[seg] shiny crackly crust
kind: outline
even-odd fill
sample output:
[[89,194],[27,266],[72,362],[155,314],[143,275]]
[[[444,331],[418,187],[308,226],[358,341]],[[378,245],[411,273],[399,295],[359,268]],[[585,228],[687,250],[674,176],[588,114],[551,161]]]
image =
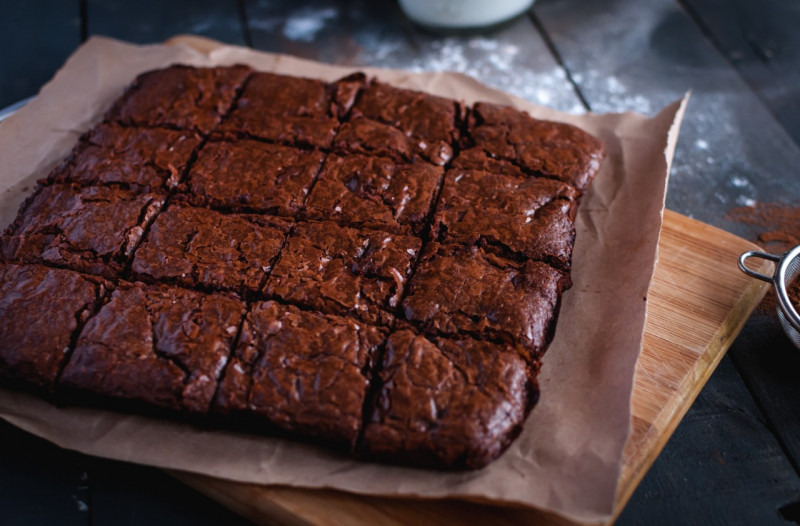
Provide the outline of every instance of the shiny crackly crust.
[[75,349],[60,379],[60,388],[196,414],[206,414],[217,388],[219,377],[225,366],[245,308],[244,303],[221,295],[208,295],[183,289],[152,285],[121,283],[98,313],[87,322],[75,344]]
[[375,153],[410,160],[418,156],[435,165],[443,165],[452,159],[454,152],[453,146],[459,137],[458,123],[461,112],[460,105],[455,101],[412,90],[397,88],[375,80],[363,88],[351,112],[351,120],[343,126],[334,143],[335,148],[354,153]]
[[268,300],[254,304],[244,323],[240,340],[222,381],[215,407],[216,413],[246,417],[251,421],[262,421],[281,430],[319,439],[350,449],[355,443],[361,427],[362,409],[370,384],[367,372],[377,350],[384,340],[386,331],[348,318],[305,311]]
[[302,206],[314,180],[322,165],[324,156],[319,152],[309,151],[249,140],[223,141],[212,140],[204,145],[190,171],[186,185],[187,195],[194,204],[237,211],[246,211],[273,214],[291,218],[295,216]]
[[[434,238],[441,243],[477,244],[513,257],[543,261],[565,270],[569,269],[575,236],[574,218],[577,208],[578,191],[573,187],[555,179],[505,174],[498,170],[452,168],[447,173],[433,222]],[[505,169],[513,173],[513,165]]]
[[201,143],[201,138],[196,132],[173,130],[162,128],[129,128],[111,124],[101,123],[83,136],[66,162],[50,176],[50,181],[78,183],[82,185],[98,185],[119,184],[146,191],[172,188],[179,183],[194,151]]
[[139,75],[106,115],[106,121],[131,126],[162,126],[193,130],[203,133],[208,133],[219,123],[223,115],[228,112],[240,88],[252,70],[246,66],[206,68],[197,68],[180,65],[174,65],[167,68],[146,72]]
[[578,128],[567,124],[535,119],[526,114],[510,107],[480,102],[474,105],[470,114],[468,129],[470,141],[492,157],[511,161],[525,171],[557,179],[572,185],[580,191],[585,191],[595,176],[604,155],[604,149],[600,140]]
[[191,287],[198,286],[204,289],[227,290],[242,293],[257,292],[267,277],[283,245],[290,223],[282,219],[250,214],[225,214],[211,210],[188,206],[172,205],[158,216],[133,260],[132,269],[138,275]]
[[99,186],[87,187],[64,184],[42,186],[23,206],[15,221],[0,240],[0,255],[7,259],[32,263],[45,262],[111,278],[118,275],[141,240],[146,225],[162,206],[165,195],[157,193],[137,193],[123,188]]
[[367,322],[388,325],[393,319],[393,314],[411,271],[412,264],[421,246],[421,240],[415,237],[339,226],[331,222],[310,222],[299,224],[290,237],[263,290],[267,296],[302,305],[325,313],[354,316]]
[[480,339],[517,343],[529,349],[535,357],[543,353],[552,338],[560,302],[560,296],[568,278],[566,274],[544,263],[529,260],[522,262],[513,261],[476,247],[464,247],[456,245],[441,245],[434,242],[426,246],[402,307],[405,319],[429,334],[456,336],[464,334]]
[[[77,401],[112,400],[113,407],[168,410],[172,415],[317,441],[372,459],[431,467],[477,469],[499,456],[518,433],[539,392],[536,381],[540,359],[553,336],[562,290],[568,286],[576,207],[604,156],[601,142],[575,127],[535,119],[511,108],[482,103],[468,107],[456,101],[390,86],[357,74],[332,82],[253,72],[248,67],[196,68],[181,65],[141,74],[97,127],[83,136],[73,153],[37,190],[0,241],[0,257],[32,265],[1,264],[0,328],[25,344],[0,346],[0,374]],[[29,319],[31,329],[48,337],[49,347],[15,332]],[[59,310],[34,319],[36,311]]]
[[371,413],[367,416],[363,439],[359,453],[366,457],[414,464],[427,467],[474,468],[483,467],[500,454],[520,432],[522,423],[538,397],[538,388],[529,364],[513,347],[468,339],[427,339],[408,330],[393,332],[388,340],[380,374],[381,386]]
[[344,156],[331,155],[327,158],[305,207],[305,217],[320,220],[328,219],[346,226],[368,228],[390,232],[421,234],[444,172],[442,168],[423,163],[397,163],[388,158],[358,155]]
[[364,75],[353,75],[328,85],[319,80],[260,72],[249,78],[238,101],[230,114],[217,129],[222,133],[237,134],[295,146],[306,146],[322,148],[329,148],[339,126],[338,117],[345,116],[354,102],[356,94],[365,81]]
[[38,265],[17,265],[0,261],[0,331],[2,342],[0,346],[0,377],[8,381],[34,386],[51,393],[63,366],[68,358],[72,339],[76,332],[95,311],[108,286],[105,280],[67,270],[50,268]]

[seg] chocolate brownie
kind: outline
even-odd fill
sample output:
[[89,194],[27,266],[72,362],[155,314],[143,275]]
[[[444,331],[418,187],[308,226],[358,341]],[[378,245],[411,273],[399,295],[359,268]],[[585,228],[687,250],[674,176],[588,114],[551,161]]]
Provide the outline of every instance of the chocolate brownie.
[[187,185],[190,198],[195,204],[230,209],[264,212],[293,218],[302,205],[322,164],[323,156],[320,152],[312,152],[250,140],[232,141],[209,141],[201,150],[190,172]]
[[284,242],[290,223],[278,218],[247,214],[225,214],[211,210],[175,204],[171,206],[159,215],[153,224],[147,237],[136,252],[132,267],[133,271],[139,275],[191,287],[199,286],[204,289],[228,290],[240,293],[257,292],[268,274]]
[[344,156],[355,154],[392,158],[395,162],[406,163],[414,159],[414,150],[411,139],[406,136],[404,132],[399,129],[362,117],[358,117],[342,124],[335,138],[333,146],[335,151]]
[[432,242],[425,247],[415,274],[410,282],[408,294],[402,304],[405,319],[429,334],[458,336],[464,334],[483,339],[523,344],[535,358],[544,351],[552,338],[560,301],[560,296],[567,283],[568,275],[544,263],[528,260],[520,262],[504,258],[475,246],[442,245]]
[[498,456],[516,436],[536,398],[539,361],[553,336],[562,292],[568,286],[577,202],[597,172],[604,150],[599,140],[569,125],[538,120],[514,109],[480,102],[469,110],[453,100],[390,86],[358,74],[333,82],[253,72],[246,66],[198,68],[180,65],[141,74],[109,111],[105,121],[81,137],[72,154],[26,202],[0,242],[0,381],[60,395],[69,401],[156,412],[320,442],[368,458],[429,467],[480,468]]
[[269,301],[256,303],[246,317],[236,351],[227,368],[220,386],[215,408],[220,413],[252,416],[254,420],[264,419],[272,425],[300,436],[321,438],[326,444],[352,448],[362,424],[362,408],[370,382],[365,374],[377,349],[386,337],[383,330],[342,317],[313,313]]
[[193,413],[206,414],[218,385],[218,379],[226,364],[245,309],[242,302],[220,295],[208,295],[184,289],[138,283],[121,283],[98,313],[86,323],[60,379],[59,386],[69,391],[79,391]]
[[208,133],[217,125],[233,103],[239,89],[252,70],[246,66],[200,68],[182,65],[174,65],[166,68],[147,72],[139,75],[133,83],[107,114],[106,120],[126,125],[147,126],[165,126]]
[[291,235],[265,287],[265,294],[330,314],[354,315],[369,323],[385,325],[393,319],[391,312],[396,306],[401,296],[413,262],[421,246],[421,240],[415,237],[344,227],[331,222],[310,222],[299,224]]
[[75,332],[94,311],[105,293],[107,284],[103,279],[63,269],[55,269],[37,265],[17,265],[0,261],[0,332],[2,339],[0,346],[0,377],[14,383],[27,384],[50,393],[71,348],[71,342]]
[[392,333],[387,342],[380,377],[381,386],[374,406],[368,417],[359,453],[367,457],[428,467],[479,469],[500,455],[518,434],[525,418],[539,396],[533,370],[513,347],[468,339],[451,340],[440,338],[431,340],[407,330]]
[[146,224],[160,208],[164,200],[164,194],[150,193],[135,193],[129,190],[113,186],[82,187],[72,184],[56,184],[41,187],[23,206],[15,221],[0,240],[0,255],[6,258],[27,262],[47,262],[84,272],[112,277],[120,272],[140,240]]
[[170,188],[176,186],[182,177],[192,154],[201,142],[201,137],[194,132],[172,130],[160,128],[132,128],[102,123],[82,137],[68,161],[56,170],[51,179],[58,182],[72,182],[88,185],[118,183],[146,191]]
[[576,200],[578,193],[573,187],[553,179],[513,176],[477,170],[451,169],[447,173],[434,219],[434,237],[441,243],[478,244],[517,258],[530,258],[547,262],[565,270],[569,268],[575,235],[573,220],[577,207]]
[[409,159],[416,155],[436,165],[445,165],[453,157],[453,146],[459,138],[457,123],[461,109],[455,101],[416,91],[398,88],[373,80],[369,85],[362,89],[356,102],[351,111],[350,118],[335,139],[335,147],[340,150],[357,153],[390,154],[394,157]]
[[346,114],[354,99],[361,81],[355,76],[330,85],[319,80],[295,77],[262,72],[253,74],[248,81],[231,115],[224,120],[219,131],[240,134],[285,144],[328,148],[340,123],[336,116]]
[[356,155],[345,157],[331,154],[327,159],[307,203],[305,215],[313,219],[327,219],[349,226],[377,229],[389,232],[421,234],[435,194],[443,175],[443,169],[425,163],[399,164],[387,158]]
[[598,139],[575,126],[532,118],[528,114],[509,107],[486,103],[478,103],[473,106],[469,120],[469,138],[476,147],[485,151],[489,156],[510,161],[529,173],[558,179],[574,186],[581,191],[586,190],[599,169],[604,153],[603,145]]

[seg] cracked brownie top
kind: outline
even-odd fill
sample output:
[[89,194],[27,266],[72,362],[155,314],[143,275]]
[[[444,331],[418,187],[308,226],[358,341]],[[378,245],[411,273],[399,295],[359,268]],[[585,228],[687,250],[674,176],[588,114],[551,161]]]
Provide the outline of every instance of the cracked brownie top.
[[573,126],[538,120],[511,108],[481,102],[474,105],[388,85],[357,73],[333,82],[253,71],[245,66],[202,68],[178,65],[141,74],[106,114],[106,119],[80,138],[71,155],[42,181],[0,240],[0,379],[69,402],[89,403],[179,417],[318,442],[363,458],[441,468],[480,468],[498,456],[517,435],[538,395],[538,363],[553,337],[562,293],[568,285],[578,203],[598,169],[603,153],[601,142]]
[[108,301],[81,331],[70,359],[61,377],[61,387],[92,392],[104,396],[200,414],[207,413],[217,388],[219,378],[227,362],[244,310],[242,302],[220,295],[208,295],[183,289],[137,283],[120,283]]

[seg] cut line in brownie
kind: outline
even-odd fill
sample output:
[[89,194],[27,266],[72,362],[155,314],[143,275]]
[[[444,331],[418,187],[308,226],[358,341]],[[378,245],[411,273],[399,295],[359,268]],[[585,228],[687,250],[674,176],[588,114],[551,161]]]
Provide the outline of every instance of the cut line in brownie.
[[347,123],[343,124],[334,142],[334,146],[337,150],[355,153],[383,155],[406,160],[418,156],[435,165],[444,165],[452,158],[454,145],[459,140],[458,123],[460,116],[460,106],[455,101],[421,92],[393,87],[373,79],[360,92]]
[[454,469],[479,469],[499,456],[520,432],[525,418],[538,398],[538,388],[535,378],[536,368],[530,368],[514,347],[469,339],[429,339],[407,330],[392,332],[387,342],[379,380],[381,384],[374,405],[366,416],[363,438],[359,444],[359,455],[395,463]]
[[488,171],[455,168],[448,170],[434,217],[433,227],[434,238],[441,243],[476,244],[516,259],[537,259],[565,270],[569,269],[575,236],[574,219],[577,207],[578,192],[574,187],[553,179],[526,176],[520,173],[514,176]]
[[521,262],[513,261],[474,246],[441,245],[433,242],[425,247],[415,273],[408,286],[408,293],[402,304],[405,319],[425,333],[457,337],[465,335],[480,339],[523,345],[535,359],[543,353],[552,338],[560,304],[561,293],[568,283],[568,275],[544,263],[529,260]]
[[361,427],[363,405],[370,383],[366,373],[378,348],[385,339],[385,331],[349,318],[309,312],[270,301],[254,304],[243,325],[238,345],[223,377],[214,407],[216,412],[264,424],[301,437],[312,437],[323,440],[327,444],[351,451]]
[[72,182],[85,185],[111,184],[116,183],[145,191],[162,189],[167,190],[178,185],[195,149],[200,145],[202,138],[195,132],[174,130],[162,128],[137,128],[101,123],[82,137],[69,159],[52,174],[51,180],[58,182]]
[[604,152],[600,141],[569,125],[537,120],[512,108],[483,103],[467,108],[456,101],[393,86],[355,74],[335,82],[254,72],[248,67],[197,68],[179,65],[141,74],[106,114],[106,120],[82,137],[71,154],[29,198],[0,241],[0,330],[7,342],[0,346],[0,380],[57,396],[59,401],[125,409],[317,442],[369,459],[442,468],[480,468],[496,458],[516,436],[538,395],[536,380],[540,358],[553,337],[562,291],[570,285],[569,271],[577,203],[598,170]]
[[389,158],[354,155],[345,157],[331,154],[327,158],[307,202],[305,216],[312,219],[334,221],[346,226],[384,230],[388,232],[421,234],[444,172],[442,168],[423,163],[397,163]]
[[74,184],[54,184],[41,187],[22,207],[17,217],[0,241],[0,254],[8,259],[31,263],[46,262],[84,272],[113,278],[120,273],[141,239],[145,227],[164,203],[165,193],[138,193],[116,186],[81,187]]
[[106,115],[106,121],[119,123],[128,126],[162,126],[195,131],[206,134],[212,130],[229,110],[241,86],[252,70],[246,66],[215,67],[210,68],[173,65],[166,68],[146,72],[139,75]]
[[227,362],[245,309],[244,303],[222,295],[209,295],[179,288],[123,282],[115,289],[107,303],[88,321],[78,337],[75,348],[60,378],[59,386],[69,394],[92,395],[123,400],[132,404],[150,405],[193,414],[206,414],[217,389],[219,377]]
[[134,257],[132,269],[137,275],[201,290],[226,290],[244,294],[257,292],[270,272],[283,244],[291,223],[279,218],[249,214],[228,214],[201,208],[175,204],[170,206],[158,216]]
[[369,323],[387,326],[393,319],[393,311],[401,297],[413,263],[421,247],[421,240],[415,237],[340,226],[331,222],[308,222],[298,224],[290,236],[266,284],[264,293],[268,296],[330,314],[355,316]]
[[349,111],[358,90],[364,81],[363,75],[355,75],[330,84],[318,80],[263,72],[253,73],[247,82],[240,97],[231,113],[220,125],[219,132],[239,134],[288,145],[326,148],[330,146],[339,124],[338,117],[344,115]]
[[77,330],[97,308],[109,285],[101,278],[81,274],[68,270],[50,268],[38,265],[18,265],[0,261],[0,332],[2,339],[0,346],[0,377],[15,384],[34,388],[41,393],[52,393],[57,378],[72,348],[72,340]]
[[323,153],[243,139],[234,141],[223,141],[211,140],[204,145],[190,171],[186,186],[190,200],[195,204],[233,210],[266,213],[293,218],[301,208],[324,159]]
[[469,139],[474,146],[482,150],[491,157],[507,160],[528,173],[557,179],[572,185],[582,192],[586,190],[598,171],[604,154],[603,146],[599,139],[576,127],[568,124],[536,119],[523,112],[507,106],[479,102],[473,106],[468,122]]

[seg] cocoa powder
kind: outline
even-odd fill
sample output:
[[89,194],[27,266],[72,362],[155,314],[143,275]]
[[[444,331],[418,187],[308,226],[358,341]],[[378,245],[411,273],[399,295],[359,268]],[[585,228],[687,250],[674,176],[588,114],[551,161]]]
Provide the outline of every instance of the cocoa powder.
[[794,306],[796,310],[800,311],[800,277],[797,277],[788,285],[787,290],[788,295],[791,302]]
[[[797,207],[779,203],[758,203],[752,207],[747,206],[733,209],[726,215],[726,219],[756,226],[759,230],[756,241],[762,246],[765,251],[780,255],[800,243],[800,207]],[[757,310],[775,314],[777,305],[777,301],[773,290],[771,288]],[[800,279],[796,279],[790,285],[787,290],[794,305],[800,307]]]
[[763,230],[758,235],[758,241],[762,243],[765,249],[778,253],[782,253],[796,245],[800,244],[800,208],[778,203],[758,203],[753,207],[740,207],[732,210],[726,215],[726,219],[757,226]]

